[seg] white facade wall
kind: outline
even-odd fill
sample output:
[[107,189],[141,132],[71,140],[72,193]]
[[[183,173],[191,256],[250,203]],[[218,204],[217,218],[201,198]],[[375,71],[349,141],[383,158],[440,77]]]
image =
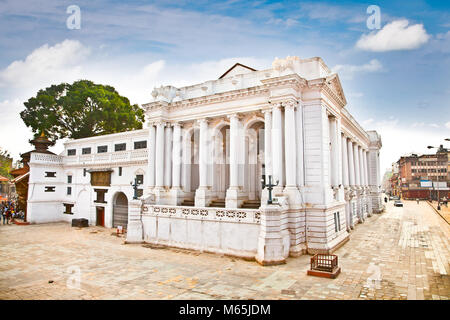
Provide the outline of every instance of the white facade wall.
[[[147,149],[140,149],[134,150],[134,142],[146,141],[148,136],[148,129],[69,141],[65,143],[65,150],[59,155],[32,153],[30,161],[30,174],[28,200],[28,221],[32,223],[39,223],[59,221],[65,221],[69,222],[73,219],[82,218],[88,219],[90,225],[96,225],[96,207],[105,207],[104,222],[105,227],[113,227],[113,204],[118,193],[123,191],[129,202],[133,197],[134,191],[130,184],[134,179],[136,175],[144,175],[144,185],[146,181],[147,161]],[[112,169],[110,187],[91,186],[91,178],[88,170],[102,170],[105,169]],[[106,189],[105,203],[96,203],[96,194],[93,189]],[[126,151],[114,151],[114,144],[126,143]],[[73,204],[72,214],[64,214],[65,208],[64,204]],[[97,146],[108,146],[108,153],[97,153]],[[91,154],[82,155],[82,148],[91,147]],[[76,156],[67,156],[67,150],[76,149]],[[45,172],[55,172],[55,177],[45,177]],[[45,192],[45,187],[55,187],[55,192]],[[72,188],[70,196],[67,192],[68,186]],[[72,182],[68,184],[68,176],[72,176]],[[119,177],[119,167],[122,167],[122,175]],[[142,185],[140,189],[146,189]]]
[[[114,195],[121,190],[131,199],[133,191],[129,184],[136,174],[144,174],[144,211],[140,212],[138,201],[130,209],[128,238],[130,242],[151,242],[180,247],[249,256],[254,255],[263,242],[272,237],[267,235],[268,225],[278,226],[274,235],[281,250],[286,250],[286,236],[289,236],[289,254],[331,252],[348,240],[350,231],[357,222],[363,222],[368,214],[382,210],[379,194],[379,151],[382,141],[375,131],[366,132],[345,109],[346,101],[338,76],[330,71],[321,58],[303,59],[289,57],[275,60],[270,70],[254,71],[238,65],[219,79],[181,88],[170,86],[155,88],[152,94],[154,100],[143,106],[146,112],[149,128],[131,132],[71,141],[67,143],[65,153],[57,160],[40,163],[31,161],[32,172],[31,185],[39,191],[30,196],[34,222],[68,218],[56,208],[65,201],[71,201],[75,204],[73,217],[83,216],[95,223],[94,193],[88,177],[82,177],[82,168],[94,170],[112,169],[112,182],[106,195],[105,225],[111,227]],[[273,175],[273,182],[279,182],[273,193],[276,204],[265,210],[267,225],[262,228],[256,223],[246,223],[242,221],[226,221],[215,215],[218,209],[210,205],[223,203],[225,212],[239,210],[251,201],[265,205],[268,197],[267,189],[255,194],[255,186],[259,185],[265,161],[265,175]],[[41,192],[43,184],[48,183],[39,168],[46,167],[58,172],[59,186],[54,198]],[[270,141],[257,151],[251,143],[249,130],[256,125],[265,129],[258,138]],[[223,142],[230,153],[229,169],[223,164],[218,175],[214,158],[222,152]],[[108,154],[81,155],[81,148],[90,146],[94,154],[99,145],[108,145]],[[73,194],[69,197],[64,194],[65,178],[69,172],[73,174]],[[223,126],[231,127],[229,141],[218,141],[216,136]],[[207,210],[207,218],[199,218],[194,215],[182,215],[183,210]],[[153,143],[145,150],[132,150],[133,142],[143,140]],[[127,143],[127,151],[113,152],[114,143]],[[56,207],[45,213],[38,203],[45,203]],[[155,207],[167,211],[176,212],[168,215],[154,212]],[[70,148],[78,149],[75,157],[65,155]],[[225,176],[227,180],[227,190],[219,189]],[[173,143],[171,137],[181,135],[181,142]],[[118,165],[123,167],[122,177],[117,176]],[[179,153],[182,163],[173,163]],[[269,252],[260,253],[258,257],[269,257]],[[277,261],[282,261],[284,254],[277,254]],[[248,159],[257,159],[257,163],[250,164]],[[200,161],[191,164],[191,156]]]

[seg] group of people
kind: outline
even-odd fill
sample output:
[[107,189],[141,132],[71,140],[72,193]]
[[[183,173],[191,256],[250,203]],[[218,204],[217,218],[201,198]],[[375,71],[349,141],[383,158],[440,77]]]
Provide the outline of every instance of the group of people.
[[17,218],[23,219],[25,214],[21,211],[17,212],[16,205],[12,202],[7,202],[5,201],[0,204],[0,211],[3,225],[12,223],[13,220]]

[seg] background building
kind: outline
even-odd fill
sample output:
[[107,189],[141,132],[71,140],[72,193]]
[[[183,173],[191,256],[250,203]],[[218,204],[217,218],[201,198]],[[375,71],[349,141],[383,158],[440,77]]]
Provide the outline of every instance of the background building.
[[425,154],[421,155],[413,154],[401,157],[397,162],[399,169],[399,175],[396,181],[396,192],[405,199],[430,199],[437,200],[439,194],[440,198],[446,197],[448,200],[450,182],[448,170],[449,162],[449,152],[441,145],[436,154]]

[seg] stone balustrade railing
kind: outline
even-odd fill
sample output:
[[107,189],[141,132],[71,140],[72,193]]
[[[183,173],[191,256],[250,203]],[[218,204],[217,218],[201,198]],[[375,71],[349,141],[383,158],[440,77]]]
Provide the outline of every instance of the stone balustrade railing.
[[94,154],[74,156],[68,156],[64,157],[64,164],[91,164],[108,163],[121,162],[143,160],[147,160],[147,149],[140,149],[136,150],[120,151],[115,152]]
[[49,154],[39,153],[33,153],[35,152],[31,153],[30,163],[45,163],[58,164],[62,164],[62,156]]
[[230,209],[224,208],[202,207],[177,206],[157,205],[144,205],[143,210],[143,215],[165,216],[177,218],[204,220],[213,220],[227,222],[243,223],[256,224],[260,224],[260,213],[259,209]]

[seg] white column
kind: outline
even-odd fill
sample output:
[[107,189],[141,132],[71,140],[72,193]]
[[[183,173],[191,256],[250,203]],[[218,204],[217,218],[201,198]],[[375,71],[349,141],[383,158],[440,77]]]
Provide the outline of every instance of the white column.
[[296,187],[297,183],[296,182],[297,173],[296,172],[296,162],[297,164],[296,155],[296,149],[297,151],[296,142],[295,119],[295,104],[290,102],[285,105],[285,152],[286,174],[286,187]]
[[279,186],[282,187],[284,186],[283,175],[283,155],[282,150],[283,152],[282,129],[282,125],[281,106],[282,105],[278,104],[273,107],[272,122],[273,120],[272,127],[272,148],[273,162],[272,160],[273,168],[273,182],[279,181]]
[[330,127],[330,136],[331,150],[331,154],[330,158],[331,160],[331,164],[330,169],[331,167],[331,186],[337,186],[338,184],[338,156],[337,151],[338,153],[337,145],[338,147],[337,134],[337,122],[335,117],[334,117],[329,120]]
[[362,154],[362,147],[360,146],[358,146],[358,157],[359,161],[360,177],[360,185],[362,186],[366,185],[365,184],[364,177],[365,179],[364,170],[364,164]]
[[165,155],[164,176],[164,186],[166,187],[170,187],[171,185],[172,173],[172,129],[169,123],[165,129]]
[[173,143],[172,166],[172,188],[180,188],[181,170],[181,162],[181,129],[180,124],[176,123],[175,123],[173,127]]
[[148,174],[147,183],[149,188],[153,188],[155,185],[155,154],[156,148],[155,144],[156,140],[156,131],[155,127],[153,123],[152,122],[149,126],[149,139],[147,147],[148,159]]
[[272,156],[271,141],[272,137],[271,133],[272,123],[272,117],[271,110],[265,110],[264,112],[263,110],[265,121],[264,135],[265,143],[264,141],[265,147],[264,153],[265,159],[265,167],[266,183],[268,183],[268,176],[273,174],[272,173]]
[[348,155],[349,175],[349,182],[351,186],[355,186],[356,184],[355,173],[355,169],[354,153],[353,144],[351,140],[349,138],[347,142]]
[[155,162],[156,182],[156,187],[163,187],[164,185],[164,131],[165,123],[161,122],[157,124],[156,137],[156,150],[155,154],[156,158]]
[[358,146],[356,142],[353,147],[354,156],[355,168],[355,183],[358,187],[361,185],[360,170]]
[[199,158],[199,178],[200,176],[199,187],[202,188],[206,188],[208,185],[208,146],[209,148],[208,139],[208,123],[206,119],[199,120],[200,127],[200,131]]
[[349,185],[349,169],[347,145],[346,137],[343,134],[342,137],[342,144],[341,142],[342,150],[342,177],[343,185],[346,187],[350,186]]
[[297,106],[295,113],[296,121],[295,125],[296,131],[297,158],[297,186],[304,186],[304,162],[303,156],[304,156],[303,133],[303,108],[300,102]]
[[[237,189],[239,185],[239,170],[238,161],[239,143],[238,139],[239,131],[239,119],[237,114],[234,114],[229,117],[230,119],[230,182],[229,186],[232,188]],[[243,150],[239,151],[243,153]]]
[[365,166],[366,182],[366,186],[369,186],[369,177],[368,160],[368,153],[367,149],[364,153],[365,159]]

